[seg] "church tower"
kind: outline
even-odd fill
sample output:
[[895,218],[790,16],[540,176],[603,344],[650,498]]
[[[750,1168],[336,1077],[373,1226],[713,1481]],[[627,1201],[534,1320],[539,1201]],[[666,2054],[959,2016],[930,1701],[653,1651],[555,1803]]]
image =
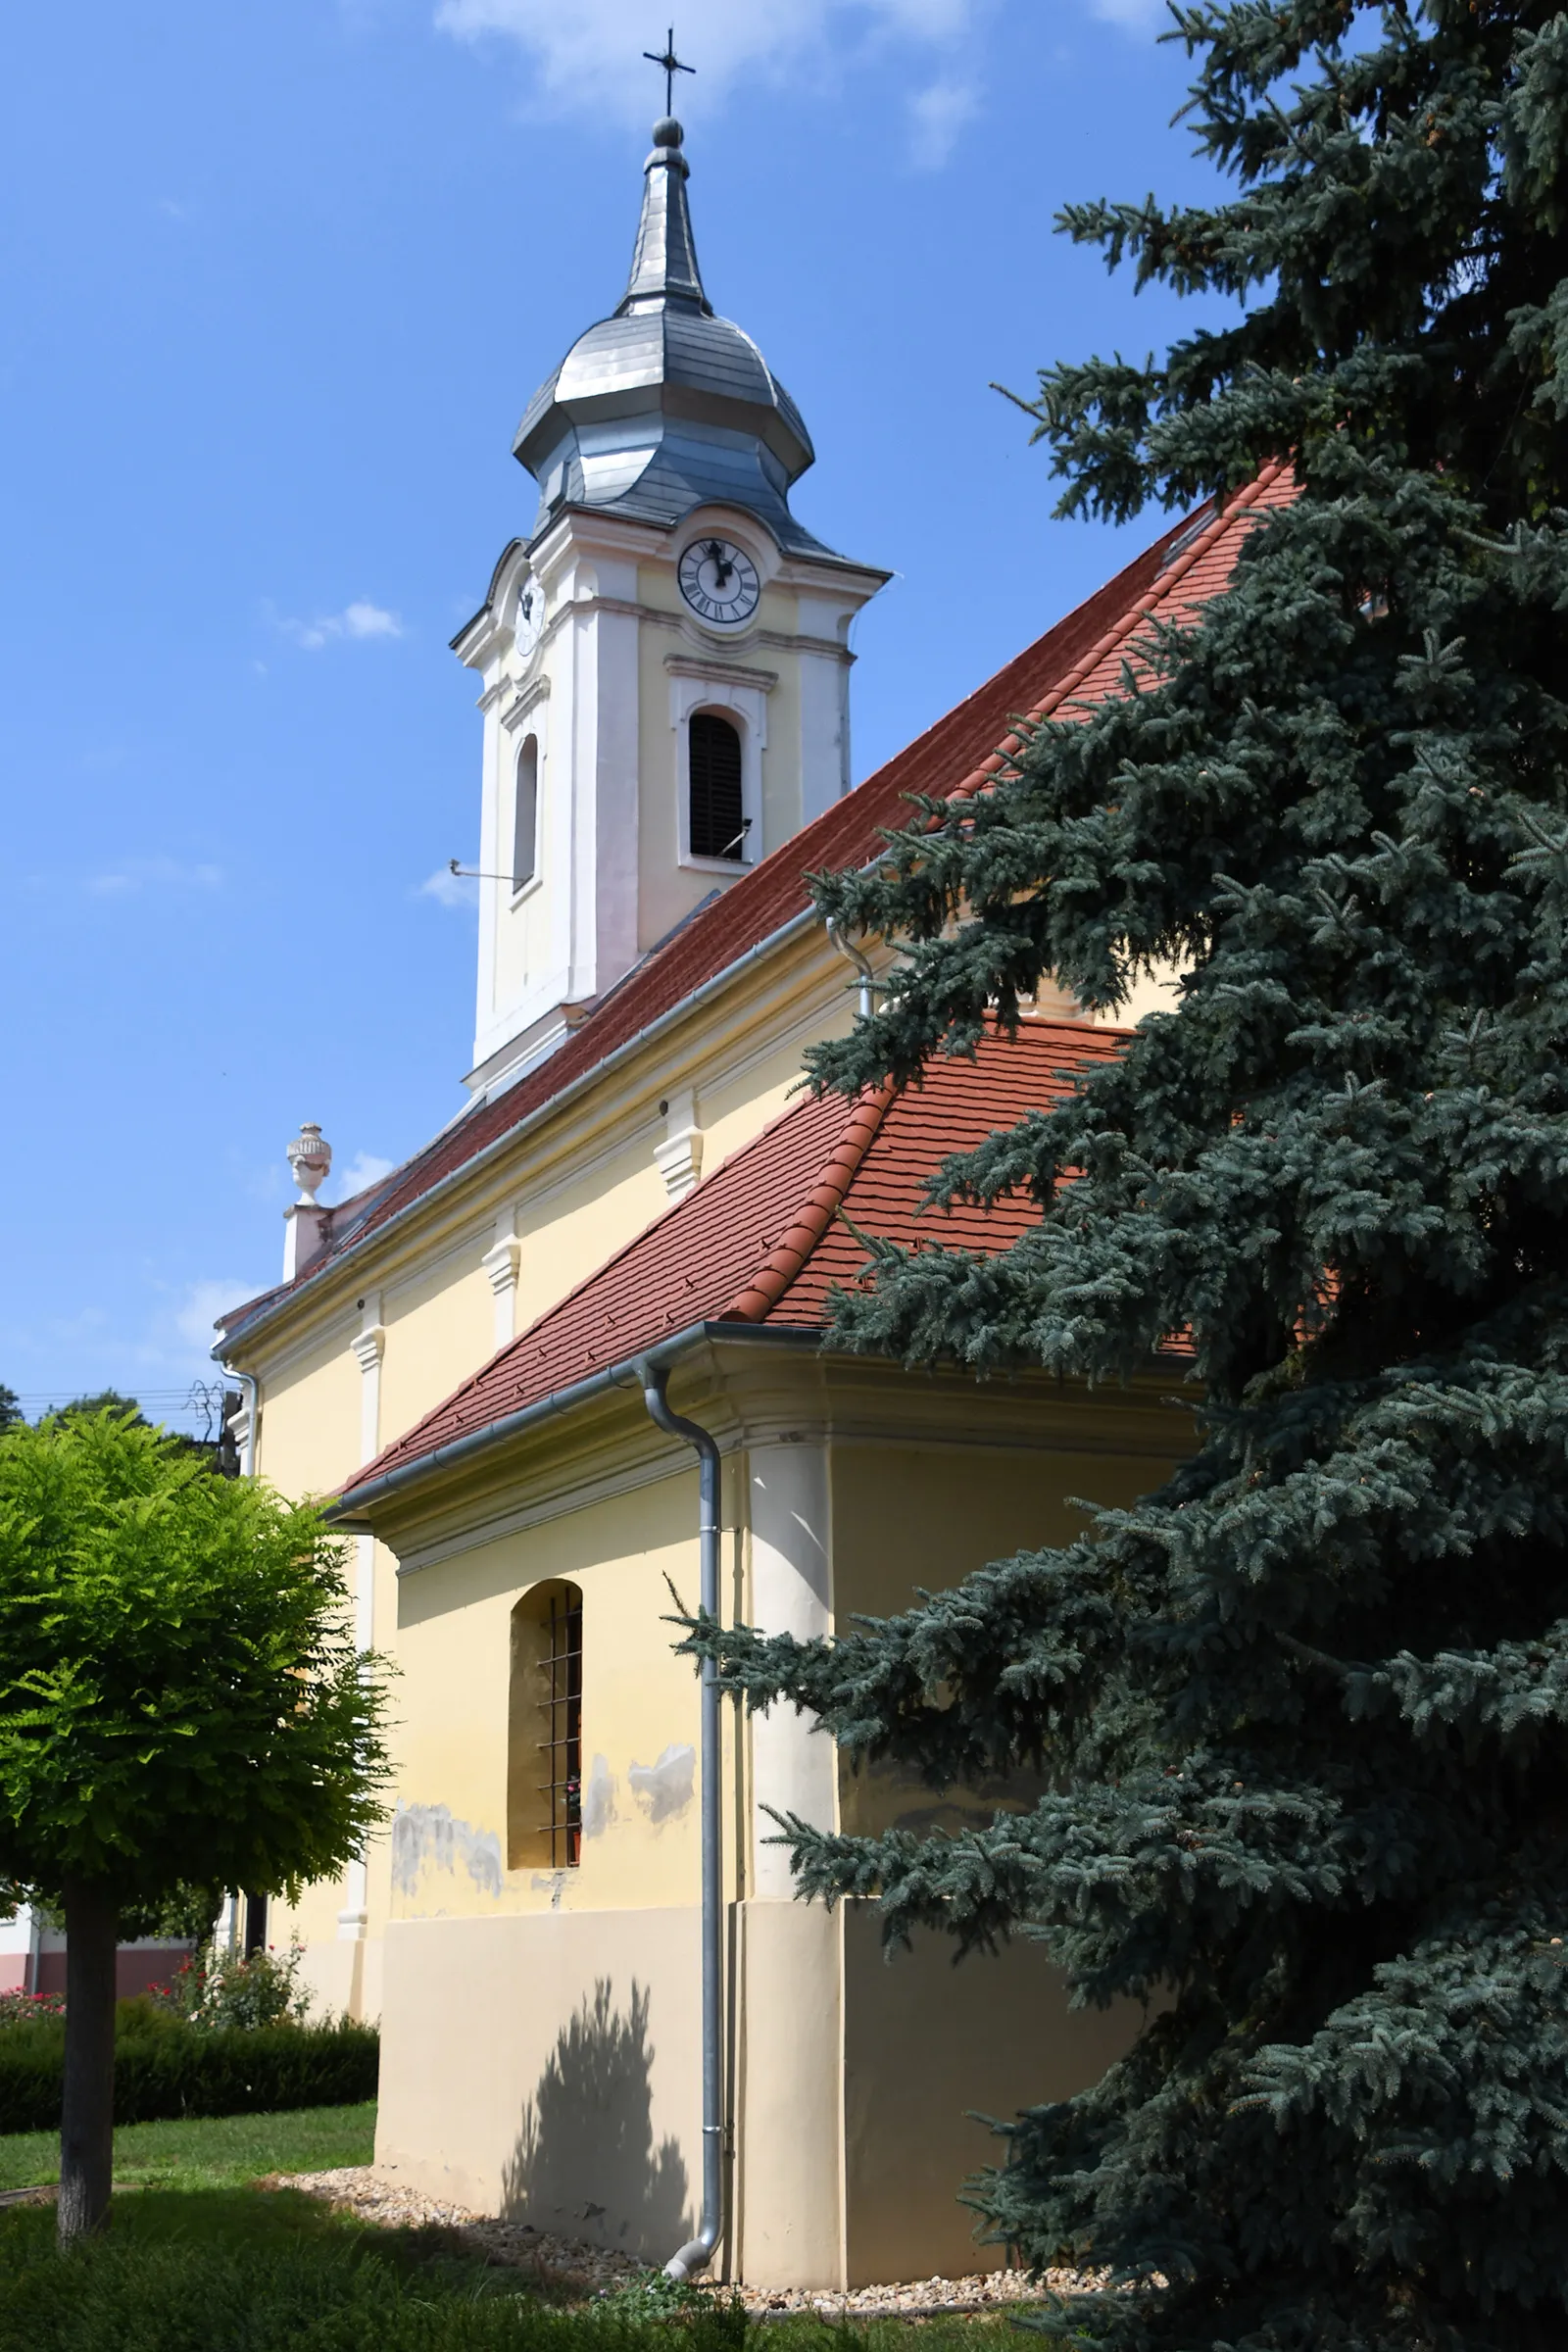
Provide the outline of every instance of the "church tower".
[[701,279],[688,207],[682,127],[668,117],[655,125],[629,282],[613,314],[588,329],[528,404],[513,449],[541,491],[531,533],[504,550],[484,606],[453,642],[462,661],[480,675],[485,729],[476,1035],[471,1089],[503,1087],[551,1053],[581,1013],[706,898],[727,888],[849,789],[849,628],[889,574],[849,562],[818,542],[792,514],[788,493],[815,454],[800,414],[748,334],[713,312]]

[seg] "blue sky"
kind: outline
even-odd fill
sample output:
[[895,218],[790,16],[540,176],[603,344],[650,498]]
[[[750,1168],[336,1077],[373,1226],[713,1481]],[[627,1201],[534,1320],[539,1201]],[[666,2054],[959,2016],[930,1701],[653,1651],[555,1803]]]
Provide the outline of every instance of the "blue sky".
[[[35,1399],[112,1384],[170,1398],[203,1373],[217,1307],[277,1278],[290,1135],[318,1118],[351,1179],[405,1156],[457,1110],[472,1029],[472,915],[425,885],[477,839],[479,718],[447,638],[480,601],[496,554],[532,514],[532,487],[508,454],[523,402],[577,333],[619,297],[661,82],[639,52],[662,45],[663,0],[276,0],[263,9],[191,0],[89,0],[67,15],[17,13],[0,98],[0,1003],[10,1143],[1,1164],[0,1381]],[[1187,73],[1148,0],[684,0],[676,18],[695,225],[710,297],[755,335],[804,410],[819,454],[794,504],[830,544],[899,574],[858,627],[855,766],[863,775],[1096,585],[1152,532],[1052,523],[1047,463],[991,380],[1029,389],[1041,362],[1165,341],[1176,315],[1050,233],[1056,206],[1077,195],[1198,194],[1208,183],[1173,115]]]

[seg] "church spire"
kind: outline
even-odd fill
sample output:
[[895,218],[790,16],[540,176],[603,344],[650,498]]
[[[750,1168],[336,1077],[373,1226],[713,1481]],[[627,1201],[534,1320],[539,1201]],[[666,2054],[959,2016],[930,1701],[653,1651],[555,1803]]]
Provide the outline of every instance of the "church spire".
[[614,316],[624,317],[662,310],[671,305],[712,316],[702,282],[684,185],[690,170],[681,151],[683,132],[680,122],[666,116],[653,126],[654,147],[646,162],[643,205],[628,285]]

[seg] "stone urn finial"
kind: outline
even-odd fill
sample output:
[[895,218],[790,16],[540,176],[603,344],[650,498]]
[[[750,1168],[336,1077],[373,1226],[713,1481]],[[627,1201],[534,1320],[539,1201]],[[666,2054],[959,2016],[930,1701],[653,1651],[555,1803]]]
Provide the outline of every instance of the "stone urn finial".
[[314,1205],[318,1192],[330,1170],[332,1155],[331,1146],[322,1138],[320,1126],[314,1122],[304,1122],[298,1137],[287,1147],[287,1155],[294,1179],[298,1186],[300,1202]]

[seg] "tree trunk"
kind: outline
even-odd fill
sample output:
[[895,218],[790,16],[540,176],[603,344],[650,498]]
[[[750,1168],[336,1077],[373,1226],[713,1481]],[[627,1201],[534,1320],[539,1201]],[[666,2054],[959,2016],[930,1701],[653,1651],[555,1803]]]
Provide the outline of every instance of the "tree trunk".
[[106,2226],[112,2181],[118,1902],[100,1882],[72,1879],[63,1887],[67,1936],[65,2070],[57,2228],[61,2245]]

